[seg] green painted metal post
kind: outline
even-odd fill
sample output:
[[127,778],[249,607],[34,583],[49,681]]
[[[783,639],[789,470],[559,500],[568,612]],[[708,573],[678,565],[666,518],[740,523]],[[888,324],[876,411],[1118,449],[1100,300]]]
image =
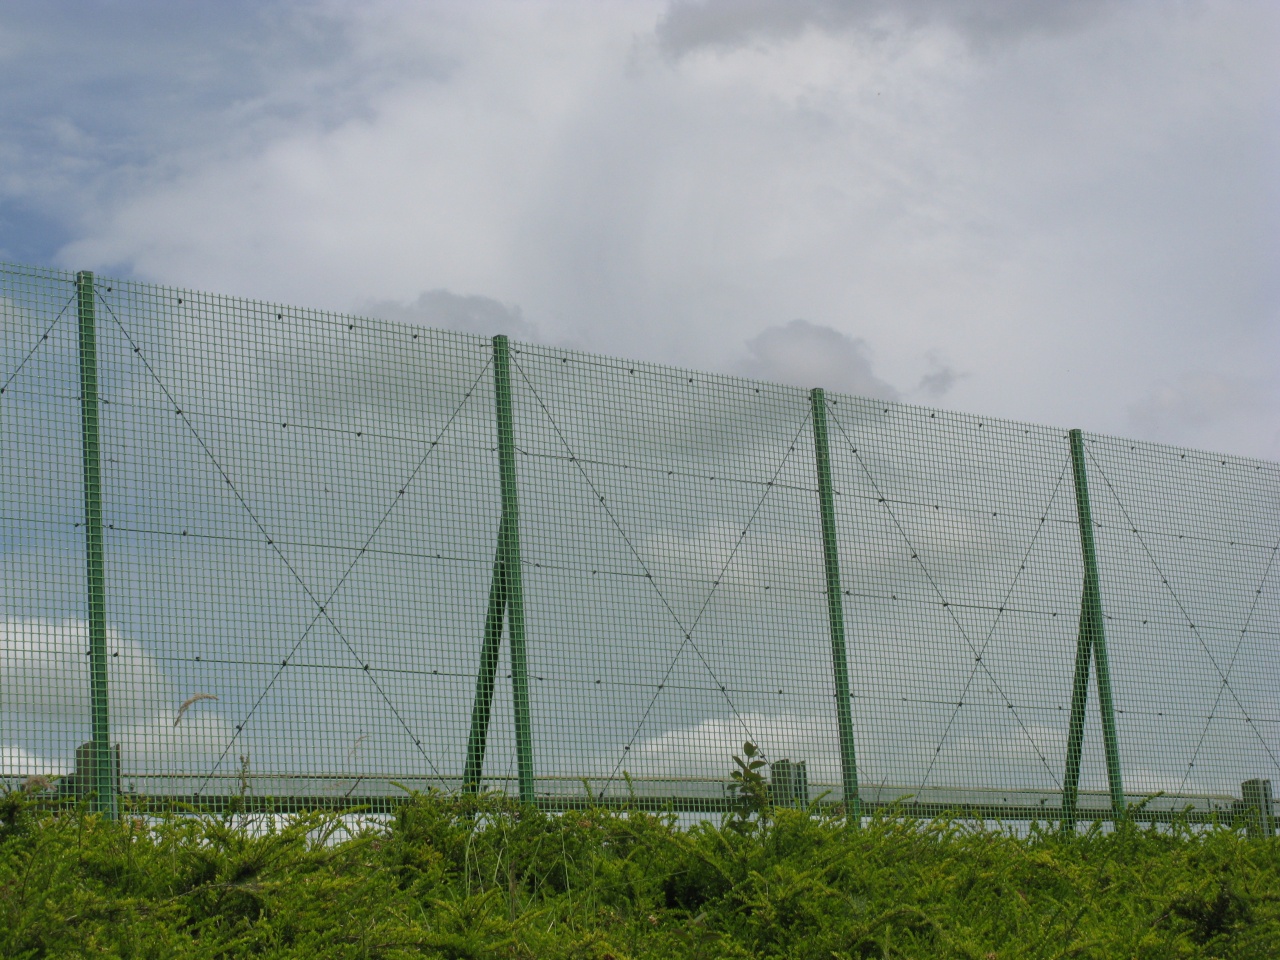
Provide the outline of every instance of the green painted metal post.
[[507,336],[500,335],[493,338],[494,352],[495,390],[502,510],[502,524],[500,530],[500,554],[503,566],[508,630],[510,643],[519,794],[521,802],[532,803],[535,799],[524,614],[522,573],[510,367],[510,348]]
[[852,719],[837,534],[836,530],[824,391],[816,387],[810,393],[818,484],[827,600],[838,726],[843,795],[848,823],[856,827],[860,825],[861,810]]
[[114,819],[117,811],[115,759],[110,744],[106,626],[105,571],[101,489],[101,464],[94,276],[89,272],[79,272],[76,279],[78,310],[82,456],[87,587],[92,770],[90,791],[92,809]]
[[1078,791],[1092,647],[1092,635],[1083,601],[1078,629],[1076,658],[1072,689],[1072,697],[1063,791],[1062,809],[1063,831],[1074,831],[1077,820]]
[[1119,820],[1126,813],[1103,614],[1082,433],[1074,428],[1069,434],[1084,573],[1084,578],[1071,723],[1069,735],[1063,806],[1064,825],[1074,829],[1084,717],[1084,702],[1087,696],[1088,671],[1090,655],[1095,664],[1111,805],[1114,817]]
[[478,792],[481,780],[502,635],[506,595],[505,574],[502,553],[505,536],[505,520],[499,523],[498,553],[494,564],[473,708],[463,781],[463,791],[471,793]]

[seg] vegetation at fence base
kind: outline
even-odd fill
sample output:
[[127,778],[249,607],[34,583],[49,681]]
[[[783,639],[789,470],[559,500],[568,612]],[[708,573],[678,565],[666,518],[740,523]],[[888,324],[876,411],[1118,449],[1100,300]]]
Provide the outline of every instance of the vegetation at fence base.
[[1022,838],[947,822],[876,818],[857,831],[821,813],[745,803],[723,824],[680,829],[673,819],[639,812],[592,810],[550,816],[497,797],[420,796],[403,804],[389,824],[356,829],[329,813],[277,818],[237,814],[104,820],[82,809],[53,809],[16,792],[0,799],[0,957],[95,957],[608,958],[845,958],[1273,957],[1280,943],[1280,840],[1249,840],[1232,829],[1128,828],[1063,837],[1049,825]]

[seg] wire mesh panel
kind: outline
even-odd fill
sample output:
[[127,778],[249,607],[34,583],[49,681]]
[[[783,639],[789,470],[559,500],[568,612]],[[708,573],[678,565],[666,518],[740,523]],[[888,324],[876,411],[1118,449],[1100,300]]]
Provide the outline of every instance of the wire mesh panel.
[[1093,496],[1109,646],[1113,652],[1113,672],[1126,781],[1132,794],[1237,794],[1244,780],[1280,778],[1280,721],[1277,658],[1280,654],[1280,571],[1276,556],[1280,543],[1280,471],[1275,464],[1105,437],[1088,437],[1085,446]]
[[962,810],[975,817],[1090,819],[1126,816],[1224,816],[1264,800],[1278,761],[1280,466],[847,396],[104,278],[3,266],[0,356],[0,777],[72,799],[108,795],[143,802],[389,805],[407,789],[500,790],[549,806],[620,801],[709,814],[733,801],[732,758],[749,741],[765,756],[775,801],[841,803],[853,815],[896,804],[918,813]]
[[76,289],[74,275],[30,268],[7,267],[0,271],[0,445],[3,480],[0,484],[0,780],[12,787],[31,778],[71,777],[77,746],[90,738],[89,685],[81,465]]
[[400,792],[390,784],[456,786],[466,734],[464,704],[475,674],[496,511],[487,341],[129,283],[102,286],[103,429],[109,466],[105,502],[112,625],[123,639],[113,666],[135,679],[140,695],[113,707],[126,791],[221,798],[243,789],[284,797],[376,797]]
[[947,804],[961,800],[1000,807],[1057,808],[1062,787],[1082,577],[1066,432],[843,396],[831,399],[839,533],[848,599],[855,722],[864,778],[870,797]]
[[749,739],[772,758],[806,760],[828,774],[838,754],[833,739],[832,683],[821,594],[822,573],[807,397],[793,389],[525,346],[515,351],[513,382],[519,420],[520,487],[533,696],[532,710],[539,769],[580,791],[579,778],[587,778],[596,794],[637,790],[722,800],[732,758]]

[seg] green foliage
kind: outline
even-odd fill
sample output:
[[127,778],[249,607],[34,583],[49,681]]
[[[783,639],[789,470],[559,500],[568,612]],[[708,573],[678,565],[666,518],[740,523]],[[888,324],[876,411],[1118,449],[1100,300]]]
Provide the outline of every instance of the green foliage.
[[749,833],[758,827],[766,826],[771,805],[770,786],[764,775],[759,771],[767,765],[759,755],[758,749],[751,741],[743,743],[743,756],[732,756],[736,767],[730,774],[736,794],[736,802],[725,825],[739,833]]
[[498,796],[419,795],[402,805],[389,823],[363,828],[330,814],[125,817],[112,823],[81,809],[54,809],[16,792],[0,799],[0,956],[7,958],[117,957],[124,958],[582,958],[586,960],[754,957],[823,960],[881,957],[960,958],[1260,958],[1274,956],[1280,939],[1280,840],[1249,840],[1233,829],[1141,828],[1131,824],[1064,837],[1049,827],[1022,837],[948,822],[881,817],[854,831],[839,816],[752,804],[767,800],[752,753],[743,750],[743,806],[723,821],[680,829],[674,818],[630,810],[586,809],[554,816]]

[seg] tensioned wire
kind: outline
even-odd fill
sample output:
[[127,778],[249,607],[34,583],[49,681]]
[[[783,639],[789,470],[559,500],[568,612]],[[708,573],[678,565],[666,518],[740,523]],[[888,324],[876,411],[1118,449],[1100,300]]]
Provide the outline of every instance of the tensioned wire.
[[[1209,662],[1217,673],[1221,681],[1215,705],[1219,702],[1224,690],[1229,693],[1245,718],[1248,728],[1256,736],[1273,763],[1280,769],[1280,762],[1249,716],[1249,711],[1229,683],[1229,670],[1225,673],[1201,635],[1197,625],[1133,521],[1123,501],[1100,464],[1090,453],[1086,446],[1086,455],[1109,491],[1148,559],[1191,630]],[[1196,758],[1193,754],[1181,783],[1184,787]],[[1200,737],[1201,746],[1213,714],[1212,708]],[[1267,571],[1270,572],[1272,560],[1268,560]],[[1237,642],[1237,653],[1241,642]],[[1201,747],[1197,746],[1196,755]],[[1254,598],[1260,595],[1260,589]]]
[[606,784],[615,781],[627,753],[635,743],[666,683],[687,646],[691,647],[724,697],[734,716],[752,738],[750,727],[739,711],[728,691],[692,638],[728,567],[737,554],[750,528],[795,448],[801,434],[808,423],[808,413],[804,416],[786,453],[766,485],[742,531],[737,537],[728,558],[716,576],[694,619],[686,626],[654,578],[648,565],[586,470],[545,403],[517,360],[513,359],[514,365],[552,427],[558,439],[570,455],[570,459],[636,560],[664,607],[684,636],[635,729],[628,738],[622,754],[606,779]]
[[[1280,542],[1272,549],[1258,587],[1255,591],[1239,635],[1233,648],[1230,662],[1203,727],[1195,749],[1188,763],[1187,771],[1184,775],[1180,788],[1184,788],[1191,769],[1200,756],[1211,722],[1224,693],[1228,688],[1228,680],[1234,669],[1247,632],[1253,621],[1262,592],[1275,564],[1276,553],[1280,550]],[[1256,727],[1251,724],[1251,728],[1257,733]]]
[[[1188,610],[1146,542],[1138,527],[1134,524],[1127,508],[1102,467],[1090,453],[1086,446],[1086,454],[1111,493],[1115,503],[1130,526],[1131,531],[1136,537],[1146,557],[1185,620],[1201,648],[1221,680],[1221,689],[1228,691],[1247,718],[1248,712],[1229,683],[1228,674],[1224,672],[1200,634],[1198,625]],[[1251,607],[1250,616],[1261,592],[1261,585],[1255,592]],[[1270,571],[1273,559],[1268,559],[1267,572]],[[1267,746],[1268,754],[1275,763],[1276,759]],[[1263,578],[1264,584],[1267,575],[1265,572]],[[1261,736],[1254,729],[1255,735]]]
[[951,732],[963,703],[977,675],[978,665],[982,663],[987,649],[1006,610],[1007,605],[1026,567],[1026,563],[1044,529],[1048,513],[1056,499],[1070,464],[1069,459],[1065,458],[1063,465],[1045,508],[1045,512],[1036,527],[1012,579],[989,629],[976,656],[956,705],[952,710],[943,734],[920,784],[922,790],[926,787],[941,751]]
[[282,563],[317,609],[310,622],[259,695],[248,713],[236,727],[236,732],[196,791],[197,796],[220,767],[241,733],[286,668],[288,661],[299,648],[322,617],[326,620],[358,663],[394,716],[439,779],[442,775],[396,706],[370,671],[367,660],[361,657],[326,609],[346,582],[369,546],[432,454],[487,371],[487,365],[476,378],[383,514],[327,598],[322,601],[311,589],[272,537],[193,425],[109,304],[100,296],[102,302],[138,357],[220,475],[230,487],[237,500]]
[[[572,604],[585,595],[573,581],[575,547],[585,546],[569,539],[547,541],[555,546],[541,567],[561,572],[541,585],[542,609],[549,613],[542,679],[547,686],[545,705],[569,703],[576,685],[588,682],[581,672],[589,664],[569,659],[581,655],[553,645],[561,639],[581,644],[581,637],[591,637],[608,616],[628,621],[617,635],[590,651],[591,663],[615,661],[628,649],[623,645],[648,631],[660,636],[664,620],[685,634],[683,643],[672,637],[670,648],[645,653],[645,670],[653,671],[649,678],[622,668],[606,681],[617,692],[604,695],[618,705],[631,692],[625,717],[620,710],[606,719],[617,728],[618,742],[608,753],[625,743],[617,762],[604,759],[610,782],[616,779],[628,753],[653,727],[664,737],[671,730],[690,730],[706,718],[719,718],[725,714],[713,701],[727,704],[724,730],[732,719],[751,735],[770,736],[770,731],[755,728],[762,712],[752,698],[765,692],[760,667],[746,666],[738,659],[724,659],[724,653],[710,641],[719,639],[718,623],[723,620],[742,647],[733,648],[734,658],[743,655],[760,660],[767,671],[781,670],[788,685],[801,693],[790,708],[826,716],[827,710],[816,710],[825,698],[814,684],[814,666],[822,660],[808,644],[789,648],[777,645],[796,641],[783,631],[773,636],[770,618],[776,621],[807,608],[812,573],[796,552],[767,573],[748,573],[753,578],[775,577],[773,598],[788,597],[785,603],[752,600],[735,592],[741,586],[730,569],[742,556],[750,568],[754,539],[747,537],[760,529],[774,531],[789,546],[803,542],[806,551],[816,526],[816,503],[811,505],[787,473],[796,474],[797,451],[809,421],[796,418],[798,425],[784,456],[770,452],[776,442],[779,453],[791,433],[790,415],[766,429],[764,422],[752,422],[753,413],[727,392],[719,397],[716,409],[725,415],[724,424],[737,443],[737,431],[751,440],[750,452],[731,451],[736,463],[725,472],[727,485],[704,489],[699,464],[721,454],[720,438],[692,433],[681,441],[693,444],[688,449],[673,449],[672,471],[648,468],[644,463],[628,463],[631,458],[614,442],[605,419],[583,413],[603,401],[634,405],[635,420],[621,423],[646,445],[667,442],[661,424],[646,422],[650,414],[666,415],[684,400],[665,394],[660,384],[635,397],[602,381],[593,385],[589,375],[565,367],[562,373],[559,361],[547,382],[528,364],[515,363],[522,388],[530,390],[531,403],[525,408],[540,411],[554,430],[554,442],[567,456],[554,456],[554,448],[520,450],[529,457],[573,463],[565,473],[584,482],[586,490],[573,496],[580,497],[585,509],[591,504],[587,491],[604,512],[598,518],[585,515],[575,530],[587,534],[600,552],[602,573],[604,562],[618,568],[610,572],[618,577],[636,577],[617,591],[610,583],[599,588],[604,601],[591,622],[594,629],[566,619],[575,615]],[[175,409],[183,422],[177,430],[195,439],[186,456],[156,452],[151,462],[159,471],[151,484],[181,484],[185,465],[207,458],[213,470],[195,468],[188,480],[214,491],[213,482],[228,486],[234,499],[212,513],[212,530],[192,531],[193,537],[212,542],[258,544],[266,540],[270,553],[262,553],[261,568],[234,568],[235,553],[209,553],[209,566],[187,565],[184,575],[192,584],[207,583],[210,594],[203,595],[189,609],[159,607],[164,593],[150,593],[144,581],[132,584],[116,575],[115,582],[126,591],[142,589],[137,595],[122,593],[122,606],[142,621],[179,617],[192,628],[186,634],[172,631],[158,643],[141,637],[149,645],[140,649],[149,663],[180,662],[171,643],[241,642],[228,626],[219,634],[215,622],[240,597],[252,597],[268,614],[289,622],[286,635],[279,637],[280,652],[288,651],[283,660],[254,655],[256,647],[244,649],[246,656],[206,656],[204,662],[225,664],[216,674],[233,695],[245,699],[236,712],[241,722],[229,741],[221,733],[222,754],[206,768],[199,791],[205,790],[251,722],[257,735],[275,744],[280,736],[269,708],[263,707],[271,696],[280,697],[276,683],[286,673],[278,664],[291,662],[312,640],[323,639],[329,662],[308,665],[319,669],[370,672],[370,693],[382,698],[375,701],[358,690],[358,681],[345,688],[361,695],[361,702],[385,704],[442,783],[437,763],[447,766],[426,734],[418,741],[412,729],[423,726],[413,712],[423,705],[415,691],[408,698],[395,685],[401,680],[387,678],[389,674],[406,676],[439,672],[413,669],[420,664],[408,662],[402,641],[365,637],[353,617],[374,617],[370,625],[376,632],[381,598],[405,596],[413,589],[422,559],[430,560],[430,554],[413,548],[420,529],[405,527],[404,512],[424,510],[421,497],[410,504],[392,490],[421,489],[426,475],[431,474],[433,488],[446,499],[439,506],[428,506],[424,518],[431,536],[436,519],[455,511],[459,516],[441,535],[473,534],[487,522],[488,514],[483,506],[477,511],[469,499],[464,506],[460,494],[471,495],[478,478],[487,478],[489,469],[477,466],[485,457],[477,446],[478,460],[462,451],[442,453],[431,445],[421,457],[416,449],[398,450],[400,445],[426,443],[428,438],[401,436],[413,432],[396,429],[384,413],[398,415],[396,411],[382,411],[378,392],[382,378],[400,368],[388,345],[360,361],[364,365],[352,368],[329,366],[329,360],[311,359],[311,367],[253,403],[265,403],[264,411],[279,401],[297,404],[328,400],[319,377],[350,384],[353,387],[336,403],[348,403],[347,395],[372,419],[364,426],[369,436],[378,435],[396,442],[394,456],[379,448],[360,452],[364,459],[350,460],[355,453],[342,453],[340,478],[347,478],[341,514],[299,521],[302,525],[294,531],[281,525],[295,521],[275,517],[296,503],[306,506],[284,483],[309,467],[313,451],[324,450],[324,440],[308,441],[306,447],[280,445],[266,437],[259,443],[254,425],[270,425],[252,406],[217,413],[218,422],[227,421],[227,435],[237,442],[228,451],[221,450],[220,427],[208,425],[199,401],[184,396],[185,383],[164,383],[175,375],[165,372],[167,361],[162,352],[152,356],[150,347],[139,349],[146,337],[130,320],[130,305],[103,296],[103,289],[96,289],[113,327],[119,328],[158,389],[155,402],[139,400],[148,391],[117,399],[117,410],[153,409],[157,424],[163,424],[163,402]],[[1022,660],[1040,654],[1032,636],[1045,635],[1038,621],[1026,620],[1028,635],[1003,639],[1024,617],[1058,616],[1062,608],[1079,602],[1064,574],[1078,564],[1078,554],[1066,547],[1067,519],[1060,505],[1065,481],[1065,464],[1050,489],[1052,466],[1041,461],[1039,448],[1034,465],[1022,460],[1013,448],[993,446],[1001,441],[993,437],[964,441],[985,456],[987,475],[967,474],[947,466],[947,434],[931,430],[919,436],[904,435],[890,418],[875,428],[886,431],[888,461],[873,456],[870,442],[858,453],[849,431],[862,428],[849,427],[831,412],[845,445],[854,450],[858,474],[865,477],[876,496],[860,496],[847,490],[845,504],[862,509],[865,500],[868,518],[878,509],[885,511],[868,531],[868,543],[890,550],[895,558],[871,569],[871,576],[851,584],[844,594],[872,599],[893,599],[907,605],[897,610],[877,605],[870,608],[869,624],[901,624],[901,640],[922,641],[916,649],[931,654],[885,648],[880,666],[884,678],[895,683],[909,683],[917,675],[922,681],[948,680],[946,693],[958,692],[960,703],[966,704],[980,676],[991,680],[1003,702],[988,704],[1004,715],[1003,706],[1013,711],[1017,724],[1055,783],[1058,781],[1045,757],[1054,758],[1054,748],[1045,746],[1037,721],[1021,715],[1033,686],[1037,689],[1054,673],[1037,672]],[[1177,662],[1166,656],[1159,682],[1131,674],[1117,687],[1126,696],[1142,701],[1120,712],[1154,718],[1159,705],[1146,707],[1154,696],[1197,705],[1181,714],[1158,713],[1161,717],[1180,716],[1179,740],[1171,741],[1125,739],[1126,759],[1140,768],[1145,758],[1170,767],[1151,776],[1166,776],[1170,785],[1185,789],[1192,775],[1191,765],[1206,755],[1216,758],[1222,772],[1235,771],[1241,778],[1265,772],[1266,766],[1243,739],[1229,732],[1239,720],[1246,720],[1273,765],[1277,754],[1266,738],[1268,717],[1245,707],[1246,702],[1259,706],[1258,684],[1266,684],[1275,660],[1257,660],[1270,654],[1275,554],[1280,550],[1265,522],[1274,508],[1274,497],[1264,496],[1266,483],[1261,486],[1252,479],[1263,467],[1233,462],[1240,470],[1248,470],[1234,494],[1210,486],[1214,482],[1207,472],[1190,472],[1166,479],[1158,463],[1122,461],[1117,467],[1098,450],[1086,447],[1095,487],[1108,489],[1107,498],[1119,505],[1119,512],[1135,538],[1137,551],[1122,542],[1117,552],[1103,555],[1104,604],[1114,604],[1107,621],[1133,629],[1151,622],[1153,629],[1132,634],[1136,646],[1122,647],[1130,668],[1154,655],[1143,647],[1162,643],[1161,630],[1177,624],[1181,636],[1168,650],[1182,657]],[[480,575],[470,569],[431,574],[431,590],[445,591],[432,599],[430,607],[414,606],[387,615],[388,628],[403,636],[424,624],[438,623],[442,626],[430,636],[433,647],[425,648],[433,657],[455,658],[473,652],[466,637],[467,623],[458,619]],[[898,782],[918,783],[921,790],[940,777],[948,762],[941,752],[946,745],[963,738],[964,716],[955,699],[933,695],[926,681],[918,687],[919,696],[911,700],[939,705],[918,712],[918,720],[876,734],[888,733],[895,745],[932,749],[931,757],[920,750],[920,767],[912,767],[912,779]],[[491,367],[480,369],[479,356],[460,366],[452,354],[442,354],[425,368],[429,378],[450,378],[447,395],[432,393],[430,422],[434,431],[440,422],[446,423],[432,443],[467,435],[479,422],[474,408],[466,409]],[[5,346],[16,367],[5,374],[1,393],[13,385],[19,376],[30,378],[42,349],[65,318],[74,299],[64,302],[66,276],[27,292],[35,308],[24,312],[23,326],[38,340],[19,343],[14,335]],[[7,458],[10,469],[23,470],[20,458],[40,456],[31,439],[56,440],[66,431],[67,450],[73,449],[70,417],[66,423],[32,419],[45,415],[38,396],[36,406],[25,407],[21,443],[12,436],[5,438],[19,456]],[[668,554],[648,545],[650,536],[667,536],[666,530],[690,531],[680,550],[699,550],[694,534],[723,527],[723,550],[719,541],[706,540],[715,545],[715,560],[704,565],[694,552]],[[935,485],[946,510],[953,510],[957,526],[920,527],[916,508],[930,506],[923,501],[934,494],[919,484],[926,478]],[[223,325],[243,320],[252,306],[242,300],[219,306],[217,316],[203,319],[215,335],[234,329]],[[535,519],[526,523],[552,525],[570,506],[553,491],[549,498],[533,501]],[[47,563],[65,548],[42,533],[32,535],[23,548],[34,563]],[[170,533],[159,516],[140,509],[135,522],[111,528],[122,533]],[[22,507],[23,499],[41,495],[29,480],[12,489],[19,519],[42,524],[42,532],[49,523]],[[231,390],[233,386],[215,363],[200,368],[201,389]],[[454,679],[445,694],[429,696],[441,708],[460,712],[467,701]],[[980,556],[981,562],[954,568],[950,542],[961,550],[969,549],[969,544],[989,544]],[[816,746],[823,733],[814,733],[805,746],[779,746],[775,752],[819,759],[826,746]],[[976,505],[990,501],[1000,505],[1001,521],[990,526],[965,527],[966,519],[987,515]],[[363,600],[349,615],[345,605],[330,617],[325,608],[359,588]],[[121,553],[117,571],[141,562],[157,565],[146,570],[165,576],[168,572],[157,558],[139,560]],[[126,439],[145,454],[156,449],[153,435],[130,433]],[[275,575],[248,590],[254,569],[269,572],[274,563],[293,581]],[[367,648],[374,660],[392,657],[405,661],[384,668],[361,669],[369,664],[359,653]],[[682,463],[688,468],[683,486],[663,488],[658,476],[680,473]],[[1196,681],[1195,691],[1185,693],[1165,685],[1170,677]],[[604,369],[610,362],[577,355],[565,361]],[[889,703],[875,688],[857,696],[860,702]],[[346,754],[368,750],[369,733],[361,733]],[[888,463],[908,473],[909,481],[901,484],[886,473]],[[1163,497],[1144,492],[1156,481],[1173,483]],[[1203,460],[1206,465],[1226,461],[1192,452],[1181,452],[1182,459]],[[195,507],[186,488],[169,486],[180,500],[175,503]],[[346,432],[320,420],[313,425],[317,433],[338,434]],[[221,568],[230,572],[226,590],[209,579]],[[573,418],[586,416],[586,440],[574,433]],[[1219,570],[1208,567],[1212,557],[1240,558]],[[960,639],[974,658],[965,668],[955,639]],[[613,442],[614,446],[584,459],[592,444]],[[977,787],[984,774],[976,767],[963,779]],[[945,655],[950,660],[960,661],[945,670],[930,658]],[[461,679],[472,675],[459,663],[447,675]],[[631,471],[629,480],[613,479],[612,466]],[[345,645],[345,657],[323,628],[332,625],[337,640]],[[705,767],[722,766],[725,756],[705,756]],[[264,668],[250,684],[249,668],[272,666],[270,678]],[[373,470],[371,456],[397,464],[388,472],[384,463]],[[902,542],[913,556],[911,561],[896,559]],[[1183,771],[1170,762],[1191,754],[1189,764]],[[131,482],[121,469],[108,485]],[[178,330],[183,344],[195,345],[190,331]],[[920,416],[928,412],[899,407],[895,413]],[[290,598],[291,582],[297,582],[304,596]],[[746,381],[725,382],[724,387],[750,389]],[[1148,563],[1161,584],[1143,578]],[[238,615],[245,624],[257,614],[249,608]],[[672,704],[679,708],[679,717],[662,719]],[[24,594],[15,594],[21,602],[14,609],[32,608]],[[0,551],[0,562],[10,563],[8,544]],[[381,490],[385,480],[388,500],[384,505],[375,490]],[[102,355],[106,370],[115,370],[113,357]],[[521,497],[539,488],[533,480],[523,488]],[[399,745],[401,735],[393,728],[384,732]],[[1213,510],[1196,512],[1195,503],[1208,502]],[[766,721],[782,708],[763,707]],[[632,564],[638,564],[640,575],[651,583],[643,588]],[[394,747],[393,763],[402,763],[401,747]],[[39,591],[29,580],[24,588],[34,598]],[[355,551],[350,558],[339,558],[330,551]],[[139,284],[136,291],[144,295],[157,288]],[[422,372],[417,365],[402,367],[416,377]],[[1012,672],[1004,658],[1006,651],[1015,657]],[[74,392],[58,391],[62,400],[74,400]],[[896,762],[891,757],[885,775],[892,777]],[[1176,464],[1180,451],[1171,450],[1166,458]],[[1228,727],[1213,725],[1220,711]],[[466,396],[458,399],[452,390],[466,387]],[[1006,725],[1010,743],[1021,739]],[[1153,606],[1149,613],[1134,606],[1137,602]],[[1184,638],[1187,625],[1194,631],[1194,641]],[[1226,737],[1210,754],[1214,737]],[[331,571],[322,575],[312,571],[307,564],[317,564],[315,569]],[[658,740],[647,741],[644,750],[653,750]],[[867,549],[865,557],[875,561],[875,549]],[[380,572],[370,580],[368,569],[375,566]],[[354,666],[342,666],[342,660],[354,657]],[[940,600],[946,610],[929,611]],[[236,521],[234,515],[238,511],[250,522]],[[1241,711],[1242,717],[1226,706],[1228,701]],[[1128,486],[1138,484],[1138,494],[1127,492]],[[585,709],[587,700],[579,700],[575,709]],[[290,499],[260,499],[279,497],[278,488]],[[1033,762],[1029,754],[1023,764],[1029,769]],[[287,602],[272,612],[271,603]],[[474,537],[462,549],[469,554]],[[559,398],[556,391],[567,391],[567,399]],[[1047,505],[1036,510],[1047,493]],[[1115,530],[1120,524],[1112,520],[1108,527]],[[428,467],[434,453],[437,467]],[[1046,652],[1056,658],[1057,646]],[[188,448],[185,440],[174,451]],[[409,476],[397,484],[394,476]],[[928,733],[925,723],[937,723]],[[65,604],[64,618],[73,610]],[[1000,717],[993,713],[994,723],[1001,724]],[[546,740],[549,750],[558,742]],[[62,307],[49,323],[46,318]],[[956,756],[968,765],[963,752]],[[1019,518],[1007,525],[1004,518]],[[764,564],[773,562],[762,553]],[[1052,628],[1056,639],[1061,628]],[[134,768],[146,775],[143,765]],[[320,583],[335,584],[331,590]],[[656,603],[643,599],[647,593]],[[176,397],[183,396],[185,403],[178,403]]]
[[971,652],[975,658],[975,666],[980,665],[1007,707],[1011,710],[1020,729],[1055,784],[1060,786],[1061,782],[1023,721],[1012,701],[983,659],[980,652],[951,608],[951,604],[928,568],[897,516],[884,493],[848,434],[838,416],[833,414],[832,418],[850,451],[874,490],[879,503],[883,504],[895,528],[911,551],[911,559],[916,560],[927,581]]
[[14,370],[0,387],[0,395],[3,395],[39,349],[48,339],[54,328],[65,314],[67,310],[77,300],[77,294],[73,293],[61,310],[48,325],[43,334],[27,353]]
[[[732,549],[714,580],[693,621],[689,624],[685,638],[672,658],[640,719],[624,747],[624,754],[629,751],[639,737],[680,658],[686,644],[693,648],[728,700],[736,718],[750,738],[754,739],[750,726],[739,712],[729,696],[725,686],[720,683],[691,637],[698,628],[726,572],[736,557],[747,534],[773,488],[774,484],[794,452],[796,443],[808,422],[807,414],[790,445],[787,453],[782,459],[756,504],[740,535],[736,538]],[[609,780],[614,780],[625,757],[620,757],[609,775]],[[761,757],[767,760],[767,752],[761,747]]]

